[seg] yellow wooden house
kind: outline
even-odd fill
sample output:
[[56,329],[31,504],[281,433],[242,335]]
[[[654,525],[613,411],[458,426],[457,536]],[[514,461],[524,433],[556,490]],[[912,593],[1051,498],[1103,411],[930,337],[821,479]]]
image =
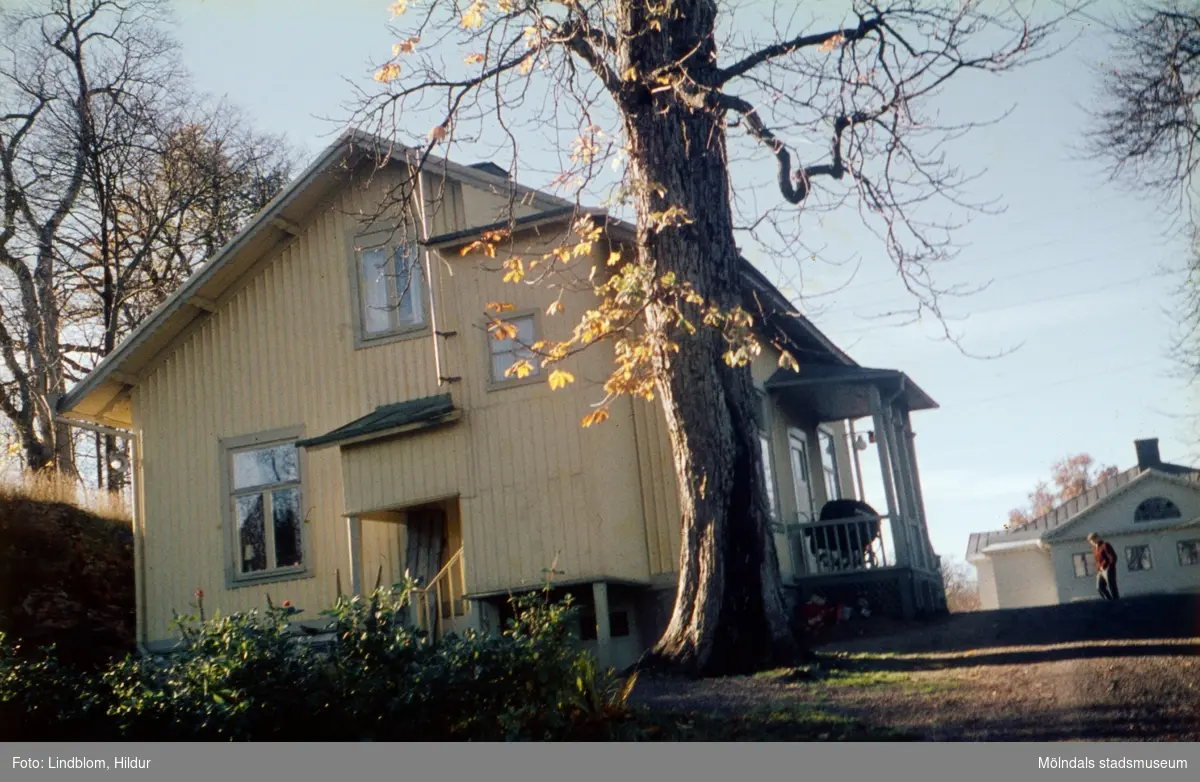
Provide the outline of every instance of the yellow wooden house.
[[[531,340],[564,336],[592,294],[567,294],[565,316],[546,315],[556,291],[502,282],[498,259],[462,250],[492,224],[512,225],[517,246],[533,252],[559,243],[577,215],[570,202],[515,184],[499,167],[432,160],[420,175],[424,219],[417,236],[398,238],[362,226],[388,190],[409,177],[406,151],[353,131],[342,136],[55,406],[63,421],[126,438],[132,445],[138,637],[145,651],[172,644],[170,621],[204,590],[206,609],[230,613],[288,599],[313,620],[339,593],[361,593],[398,582],[406,571],[422,581],[417,620],[435,632],[499,626],[511,594],[539,587],[547,580],[574,593],[585,611],[580,633],[606,663],[629,663],[659,635],[673,604],[679,543],[676,485],[661,412],[655,404],[622,398],[602,426],[580,427],[611,367],[611,350],[598,345],[565,363],[578,382],[552,391],[541,373],[515,381],[504,374]],[[944,606],[938,562],[929,544],[908,412],[937,406],[902,372],[861,368],[792,307],[766,278],[745,264],[746,296],[769,308],[761,326],[784,339],[802,366],[798,372],[780,368],[770,348],[752,366],[763,400],[762,435],[782,571],[797,602],[814,593],[848,603],[866,595],[877,609],[908,615]],[[831,499],[860,498],[847,422],[868,417],[884,480],[884,504],[878,513],[821,518]],[[494,300],[514,303],[518,340],[489,339],[485,306]],[[607,246],[596,248],[597,259],[633,236],[628,225],[605,218]],[[384,171],[375,170],[382,149],[391,157]]]

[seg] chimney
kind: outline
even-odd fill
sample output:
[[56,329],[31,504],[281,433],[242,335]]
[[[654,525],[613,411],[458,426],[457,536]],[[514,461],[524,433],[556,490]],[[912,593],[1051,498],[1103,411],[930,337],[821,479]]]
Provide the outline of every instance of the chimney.
[[1161,466],[1162,463],[1159,450],[1159,442],[1157,438],[1150,439],[1135,440],[1135,447],[1138,459],[1137,466],[1143,470],[1148,468]]

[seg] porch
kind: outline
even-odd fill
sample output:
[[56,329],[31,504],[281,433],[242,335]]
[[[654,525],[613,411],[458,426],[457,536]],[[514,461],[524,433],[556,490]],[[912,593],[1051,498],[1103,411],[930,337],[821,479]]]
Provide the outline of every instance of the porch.
[[[930,544],[910,417],[911,412],[936,408],[937,404],[902,372],[853,366],[804,365],[798,372],[781,368],[764,383],[768,395],[781,410],[802,412],[820,423],[870,419],[873,427],[867,438],[851,436],[851,447],[858,484],[854,499],[833,499],[811,514],[801,508],[784,526],[794,577],[793,591],[801,604],[818,595],[828,602],[854,606],[864,599],[872,612],[907,617],[945,611],[945,597],[939,559]],[[873,443],[876,448],[883,496],[882,510],[865,501],[860,456]]]
[[[417,582],[410,607],[413,625],[435,637],[477,626],[478,622],[473,604],[465,596],[465,575],[460,517],[457,497],[445,500],[400,508],[388,508],[347,517],[349,590],[352,595],[363,595],[398,584],[407,575]],[[375,538],[374,545],[367,547],[374,560],[369,566],[364,555],[363,537]]]

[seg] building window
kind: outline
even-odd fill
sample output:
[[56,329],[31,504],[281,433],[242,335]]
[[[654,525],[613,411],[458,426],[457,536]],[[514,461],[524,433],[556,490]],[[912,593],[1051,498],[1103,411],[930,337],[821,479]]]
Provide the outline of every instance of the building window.
[[778,500],[772,462],[771,443],[768,435],[760,433],[759,437],[763,467],[763,477],[769,505],[769,512],[772,519],[778,519]]
[[1181,518],[1182,514],[1177,505],[1169,499],[1162,497],[1152,497],[1139,504],[1135,511],[1134,522],[1146,522]]
[[292,440],[261,443],[229,449],[227,453],[228,485],[230,489],[229,503],[232,520],[230,533],[233,550],[233,580],[258,579],[302,573],[306,567],[301,502],[301,478],[299,454]]
[[419,254],[416,245],[406,243],[399,245],[367,246],[357,252],[357,269],[359,293],[360,322],[363,340],[370,340],[418,329],[425,325],[424,290],[424,274],[419,261]]
[[1148,545],[1125,547],[1125,555],[1128,572],[1151,570],[1153,566],[1150,546]]
[[822,458],[822,463],[824,474],[825,498],[827,502],[840,498],[838,467],[837,462],[836,442],[832,434],[822,430],[818,434]]
[[1094,576],[1096,572],[1094,555],[1090,553],[1077,553],[1072,555],[1075,578],[1084,578]]
[[1200,540],[1189,540],[1187,541],[1181,541],[1177,544],[1179,563],[1182,566],[1200,565]]
[[[630,622],[629,613],[624,610],[617,610],[609,612],[610,630],[610,639],[630,636]],[[597,632],[596,615],[593,608],[583,609],[579,615],[580,629],[580,640],[585,641],[597,640]]]
[[530,371],[526,377],[538,375],[540,371],[531,347],[535,341],[535,324],[533,315],[502,318],[500,322],[516,328],[515,338],[496,339],[494,332],[489,331],[488,338],[490,349],[491,370],[493,383],[501,383],[517,379],[516,375],[505,375],[509,370],[521,360],[529,363]]

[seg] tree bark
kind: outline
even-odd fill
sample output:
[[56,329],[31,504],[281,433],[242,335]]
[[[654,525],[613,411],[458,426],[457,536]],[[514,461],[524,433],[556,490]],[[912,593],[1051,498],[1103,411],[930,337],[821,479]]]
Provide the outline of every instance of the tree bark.
[[[678,588],[673,613],[665,633],[642,664],[698,676],[743,673],[794,660],[800,648],[786,610],[777,556],[770,530],[758,437],[756,394],[748,367],[731,367],[724,361],[725,341],[717,329],[702,328],[692,337],[673,333],[668,311],[653,305],[647,311],[647,326],[658,339],[655,367],[679,485],[682,533]],[[729,196],[724,119],[712,111],[691,109],[672,91],[643,90],[622,97],[637,203],[637,261],[692,285],[705,300],[726,309],[740,304],[743,285]],[[621,53],[621,71],[632,66],[647,74],[687,59],[689,76],[700,83],[717,77],[713,31],[716,9],[712,0],[675,4],[677,14],[661,21],[662,33],[629,37]],[[629,2],[625,29],[645,30],[649,16],[645,3]],[[685,211],[689,223],[663,226],[649,218],[674,206]]]

